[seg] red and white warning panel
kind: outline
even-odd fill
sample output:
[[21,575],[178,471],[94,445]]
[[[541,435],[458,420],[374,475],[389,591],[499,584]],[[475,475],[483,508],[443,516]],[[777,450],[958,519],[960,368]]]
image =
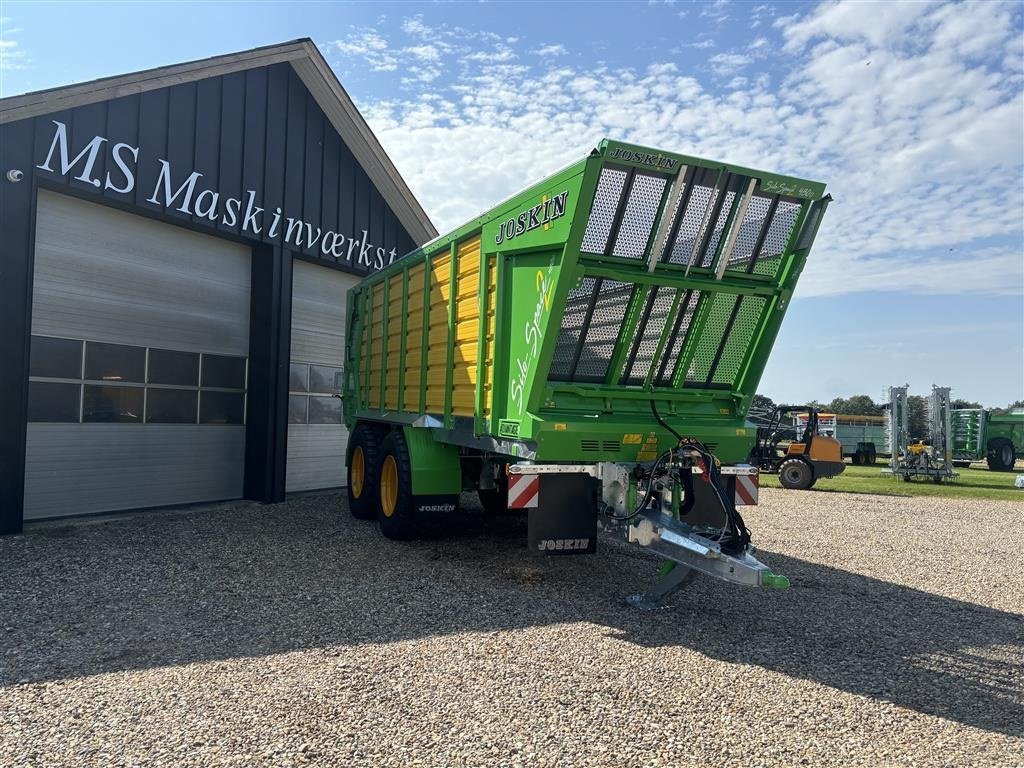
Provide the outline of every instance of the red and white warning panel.
[[508,509],[521,509],[534,508],[538,506],[540,483],[540,474],[510,474],[508,482]]
[[752,474],[737,474],[735,480],[735,502],[736,506],[753,505],[758,505],[759,477],[759,473]]

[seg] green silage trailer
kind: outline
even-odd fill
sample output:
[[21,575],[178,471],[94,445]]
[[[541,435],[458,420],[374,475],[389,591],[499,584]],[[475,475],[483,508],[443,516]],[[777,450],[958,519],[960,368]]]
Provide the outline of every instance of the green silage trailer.
[[823,184],[605,139],[589,155],[362,281],[349,293],[344,405],[350,436],[347,457],[350,511],[358,518],[377,518],[386,537],[415,538],[426,519],[458,510],[461,492],[477,492],[485,510],[526,509],[531,551],[553,554],[594,552],[598,522],[676,564],[638,604],[652,605],[699,571],[743,584],[783,587],[787,582],[751,556],[749,534],[736,507],[756,502],[757,469],[743,464],[757,433],[746,414],[828,202]]

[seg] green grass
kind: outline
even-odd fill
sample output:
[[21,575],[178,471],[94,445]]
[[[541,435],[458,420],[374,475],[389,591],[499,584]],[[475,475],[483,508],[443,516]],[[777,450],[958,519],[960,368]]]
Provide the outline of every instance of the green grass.
[[[845,492],[902,496],[928,496],[952,498],[969,498],[1018,501],[1024,502],[1024,489],[1014,488],[1014,479],[1018,473],[1024,473],[1024,468],[1019,468],[1014,472],[994,472],[987,469],[958,469],[959,476],[936,485],[928,478],[906,481],[880,473],[887,465],[880,460],[878,464],[872,467],[847,465],[845,471],[838,477],[818,480],[812,490],[826,492]],[[777,475],[762,473],[760,483],[762,487],[781,488]]]

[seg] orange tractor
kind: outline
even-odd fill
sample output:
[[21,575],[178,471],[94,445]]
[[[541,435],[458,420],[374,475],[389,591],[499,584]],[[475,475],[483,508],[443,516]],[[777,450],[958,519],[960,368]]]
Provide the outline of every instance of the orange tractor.
[[[845,469],[841,443],[833,437],[819,434],[819,413],[817,409],[809,406],[777,406],[772,413],[767,426],[758,428],[756,441],[750,453],[749,462],[759,467],[764,472],[778,473],[781,485],[786,488],[803,490],[811,488],[818,478],[839,476]],[[808,414],[806,426],[802,429],[783,425],[783,418],[794,413]]]

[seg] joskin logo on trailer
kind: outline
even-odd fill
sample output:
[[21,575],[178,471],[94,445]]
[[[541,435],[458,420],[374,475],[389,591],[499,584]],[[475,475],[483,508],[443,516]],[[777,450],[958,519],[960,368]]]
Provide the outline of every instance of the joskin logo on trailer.
[[565,215],[568,189],[551,198],[544,197],[539,204],[508,219],[500,225],[495,236],[495,244],[499,245],[512,240],[542,226],[546,228],[553,221]]
[[[272,215],[257,203],[255,190],[247,190],[241,197],[224,197],[220,191],[202,187],[199,182],[203,174],[193,169],[182,182],[179,176],[172,184],[173,170],[169,161],[158,158],[159,170],[155,188],[145,202],[216,222],[228,227],[240,226],[241,233],[264,237],[273,241],[283,237],[283,242],[333,260],[374,270],[390,264],[397,258],[397,249],[387,250],[368,241],[368,230],[362,230],[359,238],[331,230],[324,231],[321,227],[283,214],[279,206]],[[35,168],[66,177],[82,163],[81,172],[73,177],[96,188],[127,195],[135,189],[140,148],[121,142],[110,144],[110,156],[117,168],[115,173],[107,172],[103,180],[93,174],[102,145],[111,143],[106,137],[96,135],[72,159],[66,124],[53,120],[55,131],[44,159]]]
[[643,152],[617,147],[607,156],[612,160],[619,160],[643,165],[662,170],[674,170],[678,161],[674,159],[658,154]]

